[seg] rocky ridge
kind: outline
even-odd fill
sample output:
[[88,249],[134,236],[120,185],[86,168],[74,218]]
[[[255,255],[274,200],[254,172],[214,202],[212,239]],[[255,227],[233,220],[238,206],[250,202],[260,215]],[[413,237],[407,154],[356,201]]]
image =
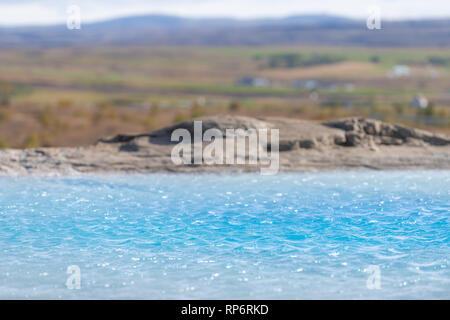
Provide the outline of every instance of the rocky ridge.
[[[277,118],[256,119],[246,117],[218,116],[201,119],[203,132],[212,128],[220,130],[225,135],[226,129],[271,129],[279,129],[280,171],[300,171],[386,169],[450,169],[450,137],[446,135],[436,134],[421,130],[371,119],[357,118],[349,118],[323,122]],[[190,164],[178,166],[171,161],[171,151],[174,145],[170,138],[173,131],[180,128],[186,129],[193,134],[194,130],[194,121],[187,121],[149,133],[134,135],[123,134],[99,140],[95,145],[73,148],[44,148],[24,150],[0,150],[0,174],[60,174],[114,172],[239,172],[258,171],[259,165],[196,165]]]

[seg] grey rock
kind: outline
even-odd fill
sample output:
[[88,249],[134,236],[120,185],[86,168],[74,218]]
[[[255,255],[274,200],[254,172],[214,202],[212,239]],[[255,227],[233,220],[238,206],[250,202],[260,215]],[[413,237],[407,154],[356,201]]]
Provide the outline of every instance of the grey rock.
[[[280,171],[356,170],[405,169],[450,169],[450,137],[371,119],[349,118],[324,123],[280,118],[255,119],[246,117],[223,116],[203,118],[203,131],[213,128],[220,130],[225,135],[226,129],[256,129],[279,130]],[[99,140],[95,145],[72,148],[44,148],[24,150],[0,150],[0,173],[8,175],[37,174],[47,174],[51,175],[108,172],[139,172],[143,173],[160,172],[249,172],[258,171],[263,164],[253,165],[175,165],[170,158],[173,144],[170,140],[171,133],[178,128],[184,128],[193,133],[194,121],[188,121],[152,132],[135,135],[120,134],[114,137]]]

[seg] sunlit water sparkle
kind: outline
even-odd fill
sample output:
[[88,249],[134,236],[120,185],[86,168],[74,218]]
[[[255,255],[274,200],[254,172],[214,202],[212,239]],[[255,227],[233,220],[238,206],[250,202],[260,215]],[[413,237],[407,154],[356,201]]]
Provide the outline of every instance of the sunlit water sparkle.
[[[158,299],[274,299],[433,298],[450,298],[450,171],[407,171],[403,172],[387,172],[284,174],[269,177],[256,174],[228,175],[153,174],[149,175],[109,175],[66,177],[0,177],[0,298],[14,299],[19,298],[109,299],[113,298]],[[81,290],[66,289],[67,268],[72,264],[81,268]],[[369,275],[366,269],[372,265],[379,266],[381,273],[381,290],[371,290],[365,285]]]

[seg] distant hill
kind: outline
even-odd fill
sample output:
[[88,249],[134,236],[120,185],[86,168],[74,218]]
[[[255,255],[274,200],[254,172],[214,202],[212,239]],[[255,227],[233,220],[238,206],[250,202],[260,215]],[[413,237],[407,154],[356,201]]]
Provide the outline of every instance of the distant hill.
[[104,45],[190,45],[231,46],[246,45],[250,46],[273,45],[321,45],[410,47],[450,47],[450,19],[406,21],[383,21],[381,30],[367,30],[365,22],[346,18],[326,15],[305,15],[274,19],[254,19],[250,20],[222,19],[192,19],[161,15],[148,15],[121,18],[89,24],[83,24],[81,30],[68,30],[65,25],[32,27],[0,28],[0,47],[42,46],[81,46]]

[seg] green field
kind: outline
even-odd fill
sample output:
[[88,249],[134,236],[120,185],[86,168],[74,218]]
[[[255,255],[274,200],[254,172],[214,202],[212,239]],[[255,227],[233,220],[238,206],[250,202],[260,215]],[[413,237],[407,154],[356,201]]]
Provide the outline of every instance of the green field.
[[[181,120],[211,114],[233,113],[254,116],[285,116],[320,120],[351,115],[370,116],[442,132],[450,132],[450,49],[379,49],[323,47],[242,47],[224,48],[202,47],[93,47],[95,48],[3,49],[0,53],[0,147],[68,146],[91,143],[106,135],[147,131]],[[425,95],[430,105],[424,109],[413,107],[410,102],[419,93]],[[406,64],[410,73],[406,76],[392,75],[393,67]],[[264,85],[242,83],[245,78],[264,79]]]

